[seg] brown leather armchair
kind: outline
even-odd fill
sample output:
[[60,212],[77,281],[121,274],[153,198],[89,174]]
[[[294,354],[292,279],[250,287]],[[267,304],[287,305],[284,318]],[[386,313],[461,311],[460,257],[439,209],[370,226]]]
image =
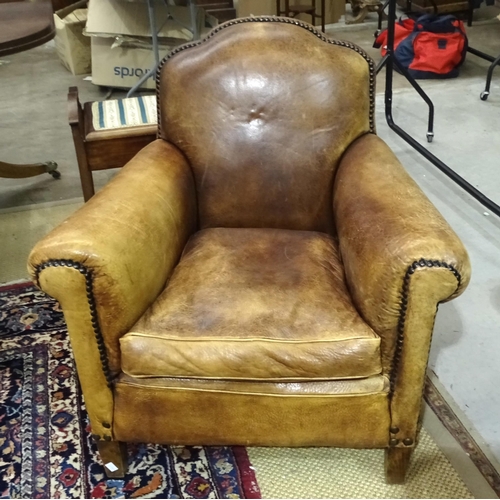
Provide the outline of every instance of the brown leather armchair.
[[374,117],[375,81],[374,62],[353,44],[328,39],[309,25],[294,20],[272,17],[240,19],[219,26],[206,40],[176,49],[162,64],[158,74],[159,138],[138,153],[104,189],[39,243],[30,256],[30,269],[35,283],[62,303],[94,436],[105,464],[114,463],[118,470],[107,475],[120,477],[126,468],[121,443],[133,441],[193,445],[327,446],[386,449],[387,481],[400,483],[417,440],[423,385],[437,304],[459,295],[469,282],[469,260],[462,243],[386,146],[375,134]]

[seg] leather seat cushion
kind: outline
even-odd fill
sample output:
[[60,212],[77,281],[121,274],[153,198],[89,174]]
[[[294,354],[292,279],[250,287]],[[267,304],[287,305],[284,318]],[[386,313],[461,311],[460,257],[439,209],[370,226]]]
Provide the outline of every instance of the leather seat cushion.
[[366,377],[381,373],[380,339],[362,319],[354,307],[345,283],[343,269],[336,244],[333,238],[323,233],[291,230],[211,228],[199,231],[188,241],[180,261],[164,291],[143,316],[121,340],[122,370],[132,377],[188,377],[216,379],[270,380],[322,380]]

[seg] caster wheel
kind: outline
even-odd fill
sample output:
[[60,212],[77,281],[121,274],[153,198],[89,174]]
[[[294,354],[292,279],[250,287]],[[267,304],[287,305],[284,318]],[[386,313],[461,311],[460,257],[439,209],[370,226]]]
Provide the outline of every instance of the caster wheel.
[[433,132],[429,132],[426,134],[427,140],[429,143],[433,142],[434,134]]
[[61,175],[59,171],[57,171],[57,163],[52,161],[48,161],[44,163],[45,168],[47,173],[51,175],[53,178],[58,179],[62,176]]
[[486,101],[488,99],[489,93],[488,91],[483,91],[482,93],[481,91],[480,98],[481,100]]

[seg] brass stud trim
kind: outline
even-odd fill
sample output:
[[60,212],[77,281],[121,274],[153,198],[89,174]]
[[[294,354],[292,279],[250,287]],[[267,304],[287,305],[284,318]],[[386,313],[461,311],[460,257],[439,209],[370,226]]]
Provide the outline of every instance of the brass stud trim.
[[409,438],[405,438],[403,441],[403,444],[406,446],[411,446],[413,443],[413,439]]
[[286,24],[293,24],[310,32],[321,40],[327,43],[340,46],[351,49],[363,57],[369,65],[369,91],[370,101],[369,114],[370,132],[375,134],[375,85],[376,77],[374,60],[362,49],[353,43],[329,38],[315,28],[310,24],[287,17],[265,16],[249,17],[230,20],[214,28],[204,39],[182,45],[173,50],[163,58],[158,67],[156,73],[157,120],[158,127],[157,138],[163,138],[163,134],[161,128],[161,107],[159,101],[160,74],[165,63],[175,55],[182,51],[198,46],[206,42],[219,32],[224,29],[234,25],[250,22],[272,22]]
[[86,294],[91,318],[91,323],[94,333],[100,357],[102,369],[107,382],[108,387],[112,389],[112,384],[113,380],[109,366],[107,351],[104,340],[97,313],[97,308],[94,294],[93,279],[93,274],[91,269],[80,263],[72,260],[60,259],[62,260],[49,260],[37,266],[35,270],[35,282],[39,285],[39,276],[42,271],[50,267],[66,267],[73,268],[80,272],[85,277],[86,287]]
[[111,424],[107,422],[103,422],[102,425],[103,427],[108,429],[111,428]]
[[390,396],[392,397],[396,386],[398,369],[404,342],[404,331],[408,305],[410,283],[411,277],[418,268],[430,267],[445,268],[452,272],[457,280],[457,290],[461,284],[461,275],[453,266],[445,262],[434,260],[429,260],[422,258],[409,265],[405,274],[403,281],[401,296],[399,318],[397,328],[397,332],[396,345],[390,377]]
[[400,429],[397,427],[391,427],[390,429],[390,433],[395,434],[399,433]]
[[389,445],[394,447],[398,445],[399,441],[398,439],[394,438],[393,438],[389,440]]

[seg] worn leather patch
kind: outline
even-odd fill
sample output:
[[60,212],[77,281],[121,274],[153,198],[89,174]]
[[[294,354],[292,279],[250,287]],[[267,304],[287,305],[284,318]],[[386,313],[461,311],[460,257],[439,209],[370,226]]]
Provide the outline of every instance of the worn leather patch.
[[380,339],[361,318],[352,303],[344,281],[344,274],[334,239],[325,233],[268,229],[231,229],[217,228],[200,231],[191,238],[165,290],[132,329],[121,339],[122,367],[124,372],[137,377],[146,376],[245,379],[278,379],[299,380],[367,377],[381,372]]
[[349,144],[358,137],[370,131],[370,66],[364,57],[350,48],[326,43],[307,30],[284,24],[248,22],[225,28],[213,38],[196,47],[176,53],[162,68],[159,83],[160,122],[162,137],[176,145],[187,156],[193,171],[197,193],[200,227],[265,227],[333,232],[332,203],[332,186],[339,159]]

